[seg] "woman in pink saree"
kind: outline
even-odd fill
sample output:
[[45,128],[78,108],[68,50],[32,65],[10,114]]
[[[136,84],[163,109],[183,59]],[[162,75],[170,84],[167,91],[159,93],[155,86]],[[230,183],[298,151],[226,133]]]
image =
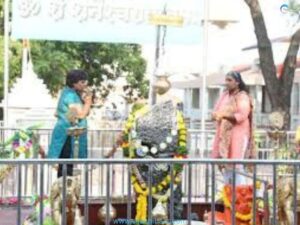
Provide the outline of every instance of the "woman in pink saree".
[[[242,160],[246,158],[254,158],[254,152],[252,120],[252,107],[253,109],[252,101],[249,95],[245,84],[242,79],[240,74],[236,72],[231,72],[226,75],[226,85],[227,89],[221,96],[216,105],[212,116],[217,123],[216,135],[214,140],[212,158],[231,159],[238,159]],[[225,168],[225,179],[226,183],[229,182],[231,172]],[[237,178],[237,183],[242,183],[244,182],[240,175]],[[242,166],[237,166],[237,170],[242,170]]]

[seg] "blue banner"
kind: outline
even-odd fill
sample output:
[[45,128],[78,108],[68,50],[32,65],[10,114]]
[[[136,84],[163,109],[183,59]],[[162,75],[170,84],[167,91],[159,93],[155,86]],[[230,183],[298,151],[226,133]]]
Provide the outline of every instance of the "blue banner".
[[201,39],[201,17],[202,13],[201,0],[13,0],[12,37],[18,39],[58,40],[65,41],[96,42],[123,43],[135,43],[142,44],[155,43],[156,37],[156,26],[152,24],[149,19],[151,15],[160,15],[164,13],[168,15],[182,17],[183,21],[182,27],[168,26],[166,34],[166,43],[177,44],[198,44]]

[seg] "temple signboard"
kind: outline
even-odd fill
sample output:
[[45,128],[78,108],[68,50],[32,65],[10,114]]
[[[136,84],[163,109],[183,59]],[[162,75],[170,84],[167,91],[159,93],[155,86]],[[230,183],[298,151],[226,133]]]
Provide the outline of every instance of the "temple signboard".
[[[192,43],[199,43],[199,31],[201,28],[201,1],[195,0],[91,0],[13,0],[12,36],[17,39],[22,39],[26,38],[31,39],[98,42],[125,43],[137,43],[142,44],[155,42],[155,28],[154,24],[173,25],[168,30],[168,43],[175,43],[179,44]],[[165,15],[160,15],[164,12]]]

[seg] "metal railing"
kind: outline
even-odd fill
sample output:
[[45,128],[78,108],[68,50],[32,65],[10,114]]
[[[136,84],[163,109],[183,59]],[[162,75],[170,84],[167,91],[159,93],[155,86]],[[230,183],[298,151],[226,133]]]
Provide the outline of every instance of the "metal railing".
[[[116,140],[117,134],[118,134],[123,130],[119,129],[101,129],[97,130],[88,130],[88,141],[89,157],[103,157],[103,156],[106,152],[107,151],[111,149]],[[50,144],[52,135],[52,129],[34,129],[35,133],[39,136],[39,143],[47,153],[48,152],[48,148]],[[10,137],[19,129],[15,128],[8,128],[0,127],[0,143],[4,143],[5,139]]]
[[[89,130],[89,158],[98,159],[103,159],[109,150],[111,150],[117,136],[117,134],[121,132],[121,130],[104,129],[100,130]],[[200,159],[210,158],[210,151],[214,135],[214,131],[207,131],[205,134],[205,150],[200,150],[201,132],[198,130],[188,130],[188,141],[189,157],[192,158],[202,158]],[[192,167],[194,175],[193,178],[195,182],[192,188],[193,190],[193,199],[209,199],[209,187],[201,185],[203,183],[207,183],[211,174],[210,168],[203,164],[199,164]],[[114,197],[118,198],[125,195],[126,190],[127,170],[126,165],[122,164],[123,165],[113,165],[110,172],[111,174],[111,184]],[[105,188],[100,184],[103,182],[106,172],[105,167],[97,166],[94,165],[89,167],[89,177],[90,197],[96,198],[100,196],[105,196]],[[39,189],[38,178],[37,180],[39,169],[34,165],[27,165],[22,168],[23,178],[23,189],[25,196],[31,196]],[[258,149],[257,158],[267,160],[273,159],[273,149],[269,138],[265,131],[260,133],[261,138],[258,144],[261,148]],[[8,178],[3,182],[1,192],[2,197],[9,197],[17,195],[17,187],[14,182],[17,178],[17,171],[15,168]],[[40,129],[36,131],[39,135],[40,143],[43,148],[47,151],[49,143],[51,139],[51,130],[45,129]],[[49,186],[56,177],[53,172],[55,169],[48,165],[44,166],[45,186],[45,190],[49,192]],[[260,176],[263,176],[267,180],[271,180],[272,169],[261,167]],[[288,132],[287,137],[287,142],[290,143],[291,151],[293,148],[294,132]],[[187,183],[188,175],[185,171],[183,174],[183,189],[186,193],[188,188]],[[0,133],[4,138],[4,134],[10,136],[15,130],[13,129],[0,129]],[[121,149],[115,154],[114,158],[123,158]],[[219,178],[222,174],[218,174]]]
[[[99,129],[95,130],[88,130],[88,141],[89,157],[93,158],[96,157],[103,157],[107,151],[111,149],[116,140],[117,135],[123,131],[120,129]],[[205,149],[201,149],[201,136],[203,132],[197,129],[188,129],[188,137],[189,151],[191,155],[196,156],[208,157],[212,148],[212,145],[215,133],[215,130],[209,130],[205,131]],[[258,138],[259,139],[257,143],[258,149],[265,160],[270,158],[265,154],[270,152],[273,147],[272,142],[266,131],[261,130],[257,130],[255,133]],[[52,129],[38,129],[34,131],[39,135],[40,144],[45,150],[47,153],[51,138]],[[0,143],[4,143],[5,137],[10,137],[18,129],[14,128],[6,128],[0,127]],[[295,135],[295,131],[288,131],[286,137],[287,147],[293,148],[294,144]]]
[[[218,173],[218,167],[221,165],[231,166],[232,179],[230,185],[232,188],[231,211],[232,225],[236,224],[235,216],[237,211],[236,207],[237,193],[235,192],[238,183],[237,179],[239,172],[241,166],[252,166],[253,172],[245,174],[251,178],[247,183],[253,187],[252,215],[256,215],[258,211],[256,200],[260,198],[265,200],[263,224],[270,224],[275,225],[278,221],[278,207],[280,207],[277,191],[281,190],[282,186],[279,183],[280,179],[287,179],[284,183],[291,182],[293,187],[292,192],[292,224],[297,224],[297,188],[298,170],[300,165],[300,161],[296,160],[283,161],[261,160],[246,160],[242,161],[236,160],[187,159],[180,160],[160,159],[151,160],[143,159],[132,160],[124,159],[111,159],[61,160],[45,160],[35,159],[31,160],[0,160],[0,166],[7,165],[12,165],[16,167],[16,178],[14,182],[17,187],[17,191],[14,196],[17,196],[17,205],[16,209],[17,215],[16,220],[16,224],[21,225],[22,201],[25,197],[23,176],[24,176],[23,167],[33,166],[39,168],[37,176],[38,182],[32,185],[37,185],[36,192],[42,200],[44,195],[49,193],[49,187],[54,182],[46,182],[45,167],[52,167],[58,163],[63,165],[62,224],[66,225],[66,196],[67,164],[73,164],[78,167],[81,166],[82,171],[81,178],[83,190],[82,194],[84,209],[83,217],[85,225],[90,225],[89,218],[89,205],[91,189],[90,180],[91,166],[102,167],[105,171],[101,184],[105,192],[104,196],[106,205],[106,224],[110,223],[109,212],[109,206],[113,198],[113,192],[111,166],[116,165],[120,165],[126,167],[126,182],[122,184],[125,191],[123,199],[126,203],[127,211],[127,221],[132,221],[132,198],[134,194],[131,184],[131,166],[136,165],[148,165],[148,181],[149,189],[148,220],[152,222],[152,216],[151,211],[153,207],[152,202],[152,188],[151,175],[154,170],[154,165],[159,164],[167,164],[169,167],[171,195],[169,203],[170,205],[168,214],[171,225],[175,222],[174,217],[174,178],[173,173],[175,164],[183,164],[185,175],[181,183],[183,192],[182,202],[187,203],[187,210],[184,214],[186,215],[185,219],[191,224],[192,204],[202,202],[210,203],[211,219],[211,224],[215,224],[216,220],[216,196],[218,183],[216,181],[223,177]],[[210,176],[199,184],[207,188],[209,193],[206,199],[195,198],[198,194],[195,195],[194,183],[198,182],[194,178],[198,171],[196,170],[197,166],[202,166],[208,169]],[[294,172],[279,179],[278,168],[283,165],[292,167]],[[271,199],[273,203],[270,209],[271,213],[270,218],[268,215],[269,208],[267,208],[268,196],[267,187],[271,185],[273,186]],[[269,168],[272,172],[272,177],[265,177],[259,173],[262,168]],[[260,179],[264,185],[263,196],[259,196],[259,191],[257,188],[257,183]],[[43,204],[40,204],[39,218],[41,225],[43,220]],[[252,217],[253,224],[257,224],[257,217]],[[0,189],[4,190],[2,184]],[[206,193],[199,193],[204,195]]]

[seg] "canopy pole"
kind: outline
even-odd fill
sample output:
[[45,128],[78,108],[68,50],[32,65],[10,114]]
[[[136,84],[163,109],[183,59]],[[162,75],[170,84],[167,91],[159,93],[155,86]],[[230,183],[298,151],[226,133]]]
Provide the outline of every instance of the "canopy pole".
[[5,0],[4,5],[4,80],[4,103],[3,107],[4,125],[6,128],[8,125],[8,98],[9,80],[9,41],[10,23],[9,25],[10,17],[9,19],[10,0]]
[[156,28],[156,41],[155,46],[156,44],[155,53],[154,68],[153,73],[150,79],[149,96],[149,105],[154,105],[156,102],[156,92],[154,88],[154,86],[156,79],[156,75],[159,67],[160,57],[160,45],[161,27],[159,24]]
[[203,31],[203,49],[202,70],[202,77],[203,83],[202,81],[201,104],[201,151],[201,155],[203,158],[206,145],[205,146],[205,141],[206,133],[205,135],[206,128],[205,124],[207,111],[207,103],[206,99],[207,89],[206,91],[207,85],[207,78],[208,68],[207,70],[208,62],[208,30],[209,26],[208,22],[209,16],[209,2],[208,0],[204,0],[204,8],[203,6],[204,11],[203,26],[204,24]]

